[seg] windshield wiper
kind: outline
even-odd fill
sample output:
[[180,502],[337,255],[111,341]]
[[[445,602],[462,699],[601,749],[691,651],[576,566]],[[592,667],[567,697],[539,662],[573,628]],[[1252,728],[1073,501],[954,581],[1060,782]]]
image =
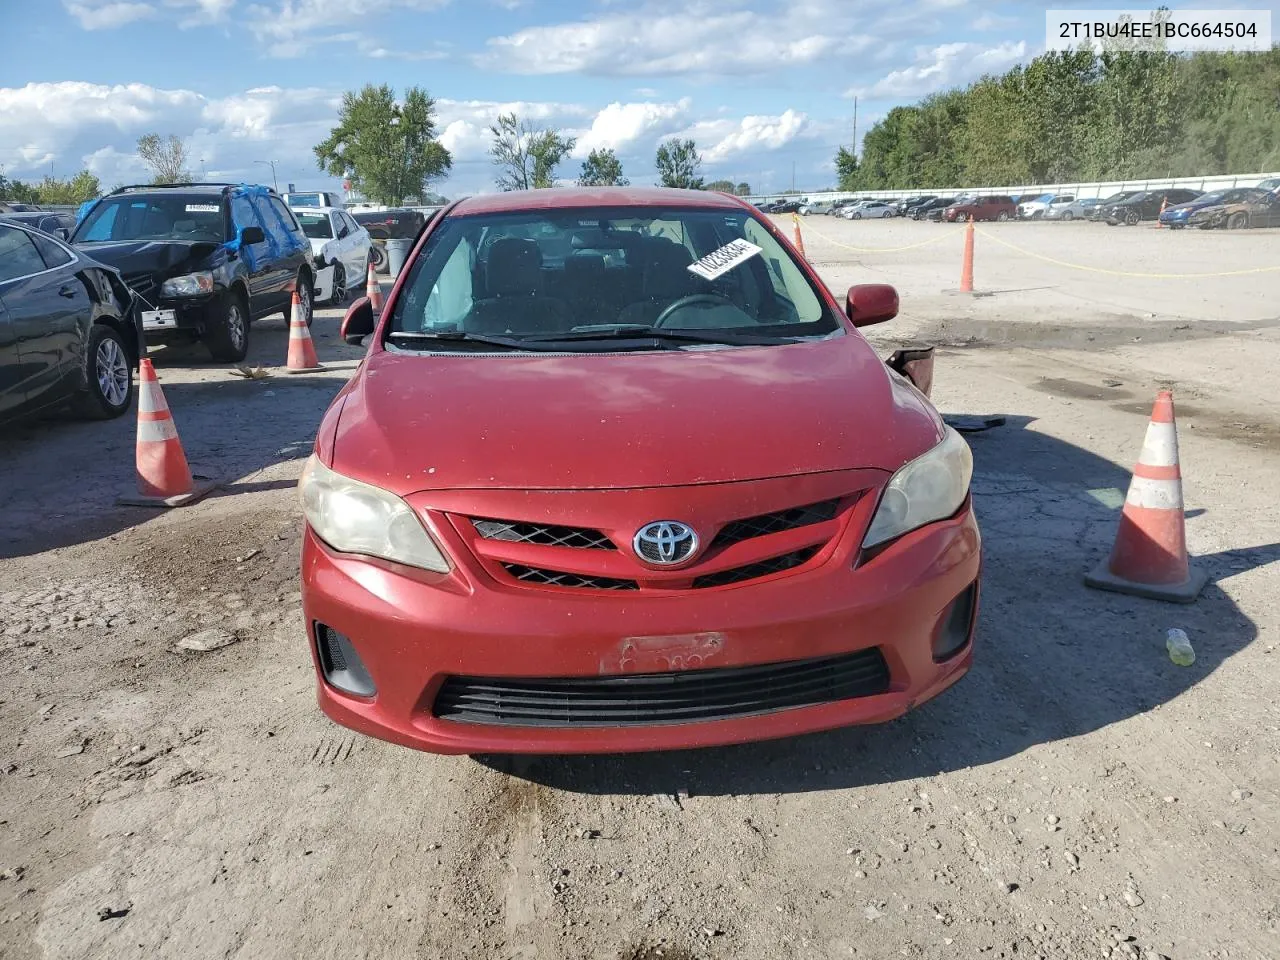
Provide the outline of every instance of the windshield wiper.
[[616,324],[569,331],[562,333],[538,334],[522,339],[539,343],[547,342],[624,341],[649,341],[735,345],[740,346],[775,345],[795,342],[796,338],[790,337],[747,334],[708,330],[704,331],[693,330],[656,328],[641,324]]
[[501,347],[508,349],[530,349],[527,345],[518,338],[485,335],[454,331],[427,332],[419,331],[391,331],[386,338],[395,345],[431,349],[432,343],[459,343]]

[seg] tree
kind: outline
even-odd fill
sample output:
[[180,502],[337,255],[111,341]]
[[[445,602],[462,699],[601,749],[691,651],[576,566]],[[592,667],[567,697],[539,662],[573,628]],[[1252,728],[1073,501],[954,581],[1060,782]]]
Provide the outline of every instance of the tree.
[[157,133],[148,133],[137,140],[137,156],[153,170],[153,183],[168,183],[189,181],[193,179],[186,166],[189,156],[187,145],[182,139],[172,134],[166,139],[162,139]]
[[734,184],[728,180],[717,180],[705,185],[705,189],[709,191],[732,193],[734,192]]
[[593,149],[583,163],[581,173],[577,182],[579,186],[629,186],[629,180],[622,176],[622,166],[614,151],[610,149]]
[[656,165],[661,185],[667,187],[690,189],[704,189],[704,180],[698,175],[701,164],[701,157],[698,153],[695,142],[691,139],[673,140],[662,143],[657,150]]
[[371,200],[393,206],[421,198],[431,181],[442,176],[452,168],[452,156],[437,138],[435,102],[424,89],[416,86],[407,88],[402,102],[397,103],[393,89],[387,85],[375,86],[369,83],[358,92],[344,92],[337,125],[332,128],[329,137],[313,148],[319,168],[334,176],[350,180],[353,186]]
[[489,128],[493,139],[490,151],[493,162],[501,171],[495,182],[501,190],[507,191],[554,187],[554,170],[571,151],[576,143],[576,138],[562,136],[559,131],[539,128],[512,113],[499,116],[496,123]]
[[47,175],[36,189],[39,195],[39,203],[51,205],[77,205],[100,196],[102,191],[98,178],[88,170],[83,170],[70,180],[60,180]]
[[835,159],[835,164],[838,180],[838,188],[842,191],[854,191],[860,189],[859,178],[859,165],[856,155],[852,149],[840,146]]
[[38,204],[40,200],[38,190],[30,185],[19,180],[9,180],[0,175],[0,200],[9,201],[17,203]]
[[739,196],[749,196],[752,192],[750,185],[746,182],[740,182],[734,187],[733,192]]

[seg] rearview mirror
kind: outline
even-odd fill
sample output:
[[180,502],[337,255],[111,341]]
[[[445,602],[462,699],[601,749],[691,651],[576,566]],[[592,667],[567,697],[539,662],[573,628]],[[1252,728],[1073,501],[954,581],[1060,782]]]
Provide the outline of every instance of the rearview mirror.
[[849,318],[856,327],[864,327],[893,319],[897,315],[899,308],[899,299],[896,289],[890,284],[862,284],[850,287],[847,294],[846,311]]
[[362,344],[364,338],[372,334],[375,328],[375,321],[371,302],[368,297],[360,297],[348,309],[343,319],[340,329],[340,333],[344,341],[348,344],[358,346]]
[[262,229],[257,226],[247,226],[240,229],[240,243],[243,245],[251,245],[265,242],[265,235]]

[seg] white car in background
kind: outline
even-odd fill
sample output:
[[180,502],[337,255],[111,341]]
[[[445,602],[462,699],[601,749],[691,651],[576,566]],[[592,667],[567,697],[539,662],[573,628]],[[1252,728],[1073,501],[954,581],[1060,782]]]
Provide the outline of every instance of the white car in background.
[[346,300],[349,291],[361,288],[365,281],[372,252],[372,240],[367,230],[356,222],[345,210],[328,207],[295,207],[292,211],[310,242],[316,266],[314,301],[340,305]]

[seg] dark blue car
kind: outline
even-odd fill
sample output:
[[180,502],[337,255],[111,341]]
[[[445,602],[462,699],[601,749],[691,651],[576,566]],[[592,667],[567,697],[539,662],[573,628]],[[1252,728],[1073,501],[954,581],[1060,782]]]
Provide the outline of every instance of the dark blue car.
[[1169,207],[1159,216],[1160,224],[1175,229],[1180,229],[1188,225],[1195,213],[1207,208],[1229,203],[1239,202],[1248,199],[1250,194],[1258,192],[1250,188],[1233,188],[1204,194],[1192,200]]

